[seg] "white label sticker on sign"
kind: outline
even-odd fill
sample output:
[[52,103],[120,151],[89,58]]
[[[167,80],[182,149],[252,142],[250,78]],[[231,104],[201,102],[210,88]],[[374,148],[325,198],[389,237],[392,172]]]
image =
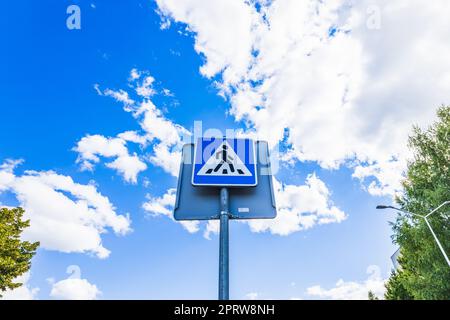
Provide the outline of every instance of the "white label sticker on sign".
[[251,210],[247,207],[245,208],[238,208],[238,212],[241,213],[247,213]]

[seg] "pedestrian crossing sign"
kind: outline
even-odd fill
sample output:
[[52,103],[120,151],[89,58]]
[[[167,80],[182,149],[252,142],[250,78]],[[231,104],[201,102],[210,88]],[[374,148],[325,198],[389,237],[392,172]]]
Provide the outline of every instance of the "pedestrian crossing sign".
[[256,159],[254,141],[250,139],[242,138],[201,138],[197,139],[195,146],[192,180],[192,184],[196,186],[234,186],[238,187],[253,186],[257,186]]

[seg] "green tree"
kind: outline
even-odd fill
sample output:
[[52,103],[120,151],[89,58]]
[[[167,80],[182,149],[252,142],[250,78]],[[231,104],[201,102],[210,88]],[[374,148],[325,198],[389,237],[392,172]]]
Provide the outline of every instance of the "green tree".
[[368,294],[368,299],[371,300],[379,300],[379,298],[371,291],[369,291]]
[[385,294],[385,300],[410,300],[415,299],[408,291],[405,287],[404,283],[407,282],[402,278],[407,278],[407,273],[403,271],[393,271],[387,285],[387,290]]
[[25,221],[21,221],[25,210],[21,208],[15,208],[11,209],[5,208],[0,208],[0,298],[2,292],[8,289],[13,289],[21,286],[23,283],[15,283],[14,279],[28,271],[31,265],[31,259],[34,255],[39,245],[39,242],[31,243],[27,241],[21,241],[20,236],[24,229],[29,227],[29,220]]
[[[411,217],[405,214],[399,214],[393,226],[393,241],[401,247],[401,254],[399,260],[400,267],[398,271],[394,272],[387,283],[386,299],[450,299],[450,269],[445,260],[424,220],[419,217]],[[415,157],[408,164],[405,180],[403,182],[403,195],[396,200],[403,209],[410,212],[426,214],[444,202],[450,200],[450,106],[438,108],[438,121],[425,130],[415,127],[409,139],[409,145]],[[446,206],[429,217],[429,221],[447,253],[449,253],[450,245],[450,206]]]

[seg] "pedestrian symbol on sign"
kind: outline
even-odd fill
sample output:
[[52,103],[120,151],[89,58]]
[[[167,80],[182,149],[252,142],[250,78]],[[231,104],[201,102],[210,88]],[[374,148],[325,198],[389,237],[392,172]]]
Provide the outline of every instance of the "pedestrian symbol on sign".
[[200,170],[197,174],[203,176],[207,175],[224,176],[251,176],[251,174],[242,161],[228,144],[225,140],[212,156],[208,160]]
[[192,184],[196,186],[225,186],[248,187],[257,185],[257,180],[256,159],[254,141],[250,139],[236,138],[221,138],[201,138],[197,140],[195,148],[194,163],[193,167]]

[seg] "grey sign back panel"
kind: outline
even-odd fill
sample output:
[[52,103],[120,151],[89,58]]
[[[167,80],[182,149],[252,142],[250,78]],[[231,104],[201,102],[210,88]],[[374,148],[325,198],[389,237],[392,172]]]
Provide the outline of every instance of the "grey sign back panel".
[[[238,188],[229,187],[229,210],[231,215],[231,219],[270,219],[276,217],[276,207],[273,189],[272,176],[270,173],[270,166],[268,146],[267,142],[263,141],[256,141],[256,148],[258,185],[254,187]],[[202,220],[219,219],[220,209],[220,204],[219,197],[220,187],[193,186],[191,182],[192,180],[192,166],[194,154],[194,144],[185,144],[183,148],[176,199],[174,210],[174,218],[177,220]]]

